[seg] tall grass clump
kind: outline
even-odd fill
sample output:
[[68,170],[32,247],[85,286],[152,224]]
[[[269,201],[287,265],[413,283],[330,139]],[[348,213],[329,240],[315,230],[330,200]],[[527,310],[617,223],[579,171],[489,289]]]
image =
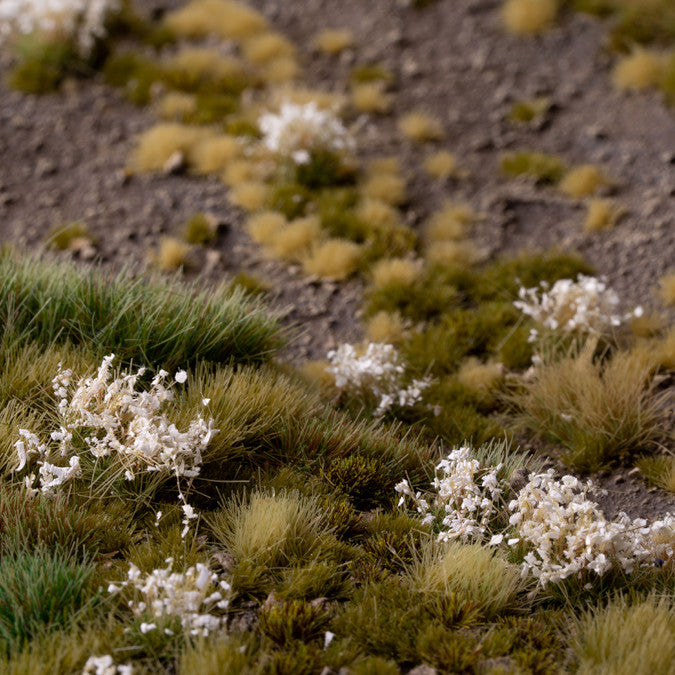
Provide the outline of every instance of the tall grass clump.
[[98,269],[88,272],[71,265],[28,258],[18,259],[9,253],[0,256],[0,314],[7,329],[47,346],[57,340],[90,345],[100,357],[114,351],[119,360],[140,362],[172,369],[202,360],[219,362],[264,360],[281,343],[277,319],[265,313],[260,303],[246,296],[241,290],[224,285],[208,291],[154,278],[149,280],[132,277],[128,271],[111,275]]

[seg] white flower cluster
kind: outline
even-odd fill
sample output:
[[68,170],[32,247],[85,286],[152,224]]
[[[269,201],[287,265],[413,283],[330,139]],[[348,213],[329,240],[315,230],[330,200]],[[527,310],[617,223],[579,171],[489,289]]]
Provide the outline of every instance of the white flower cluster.
[[85,56],[89,54],[96,40],[105,37],[105,24],[107,16],[120,8],[120,0],[0,0],[0,43],[12,35],[38,33],[45,36],[69,40],[73,40],[81,54]]
[[[661,565],[675,558],[675,514],[669,514],[649,524],[643,519],[631,519],[622,512],[616,520],[608,521],[595,502],[587,498],[593,484],[568,475],[557,481],[552,469],[543,474],[531,474],[528,482],[507,506],[511,514],[507,525],[499,532],[493,534],[487,544],[493,546],[505,542],[507,546],[524,545],[526,552],[522,566],[523,574],[533,575],[543,585],[590,571],[600,576],[615,566],[630,574],[639,566]],[[480,540],[491,534],[491,524],[504,509],[503,496],[509,489],[508,484],[496,476],[502,466],[484,467],[472,457],[470,447],[454,449],[437,467],[432,496],[413,492],[407,479],[394,488],[401,494],[400,506],[409,498],[426,523],[440,527],[438,539],[444,541],[458,538]]]
[[263,135],[263,143],[270,151],[285,157],[291,157],[296,164],[307,164],[310,160],[312,152],[324,150],[341,153],[353,152],[355,146],[353,138],[336,115],[329,111],[319,109],[315,102],[302,105],[284,102],[278,114],[268,112],[261,115],[258,121],[259,127]]
[[[550,289],[546,282],[541,282],[541,296],[539,288],[519,288],[519,300],[513,303],[517,308],[549,330],[561,330],[565,332],[601,333],[612,327],[619,326],[623,321],[632,316],[641,316],[643,308],[639,307],[625,317],[615,313],[620,300],[615,291],[608,287],[605,280],[579,274],[576,282],[570,279],[557,280]],[[537,338],[536,330],[532,332],[531,341]]]
[[406,367],[393,345],[378,343],[370,343],[362,356],[358,356],[355,347],[350,344],[343,344],[336,350],[329,351],[327,357],[331,365],[325,369],[335,377],[336,388],[358,395],[372,394],[380,401],[374,415],[381,416],[393,406],[406,407],[413,406],[421,400],[423,392],[429,385],[429,380],[413,380],[411,385],[404,387],[402,382]]
[[[180,619],[182,628],[192,635],[206,636],[224,626],[226,619],[222,614],[229,605],[230,584],[220,578],[201,562],[189,568],[183,573],[172,572],[173,559],[167,558],[168,567],[161,569],[156,569],[144,576],[134,564],[130,564],[127,580],[118,584],[109,584],[108,593],[116,593],[125,588],[131,588],[137,598],[129,601],[128,606],[136,617],[156,619],[176,617]],[[158,628],[154,622],[142,622],[140,628],[141,632],[147,633]],[[164,628],[165,633],[172,634],[170,629]]]
[[[182,478],[192,479],[200,473],[202,453],[217,430],[213,428],[213,419],[206,421],[201,415],[191,422],[187,431],[180,432],[162,411],[163,404],[172,398],[174,392],[164,384],[168,373],[162,369],[154,378],[148,391],[136,391],[137,380],[146,372],[142,367],[135,374],[123,373],[114,380],[111,370],[114,354],[105,357],[95,377],[81,379],[70,396],[72,372],[61,367],[52,382],[55,395],[59,399],[58,408],[60,423],[59,430],[51,433],[51,443],[44,443],[31,431],[19,429],[20,439],[15,444],[19,461],[18,472],[37,456],[38,475],[31,473],[25,480],[28,490],[50,494],[57,487],[64,485],[81,475],[82,445],[86,447],[85,453],[97,460],[113,456],[121,463],[126,481],[134,480],[138,471],[171,473],[178,480]],[[186,527],[196,516],[193,508],[187,504],[185,496],[179,491],[185,517],[183,522]],[[68,466],[59,466],[50,461],[54,455],[68,460]],[[187,376],[184,370],[175,374],[176,382],[185,382]]]
[[421,492],[413,493],[408,481],[404,480],[394,487],[401,495],[399,506],[403,504],[406,496],[412,499],[416,509],[422,515],[424,524],[439,523],[442,527],[438,536],[439,542],[459,538],[466,540],[470,538],[480,540],[486,535],[490,522],[500,511],[503,489],[498,482],[497,473],[502,465],[486,469],[481,467],[479,461],[472,457],[471,447],[465,446],[455,449],[437,465],[434,480],[431,484],[435,494],[431,503],[422,497]]
[[93,656],[89,658],[85,664],[82,675],[132,675],[133,669],[131,665],[121,665],[117,666],[114,662],[113,658],[109,655]]
[[673,557],[675,549],[675,514],[670,514],[648,525],[645,519],[632,520],[622,512],[616,521],[607,521],[596,503],[587,498],[592,486],[591,482],[583,482],[572,476],[564,476],[560,481],[554,478],[553,469],[545,473],[532,475],[528,483],[508,506],[513,513],[509,521],[531,548],[523,563],[523,571],[531,573],[544,585],[589,570],[601,575],[616,565],[629,574],[639,565],[660,564]]

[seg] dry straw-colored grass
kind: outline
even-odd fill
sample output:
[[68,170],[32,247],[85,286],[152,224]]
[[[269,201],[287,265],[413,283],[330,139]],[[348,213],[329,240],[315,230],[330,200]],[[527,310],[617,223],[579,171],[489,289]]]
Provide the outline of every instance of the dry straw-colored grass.
[[290,58],[294,59],[297,51],[294,45],[284,36],[279,33],[273,32],[267,32],[250,38],[244,41],[242,47],[242,52],[245,59],[254,65],[259,66],[267,65],[279,59]]
[[385,203],[398,206],[405,202],[406,198],[406,182],[403,177],[394,173],[378,173],[372,172],[367,175],[364,181],[359,187],[359,191],[364,198],[378,200]]
[[264,17],[259,13],[242,3],[229,0],[194,0],[184,7],[169,14],[166,18],[166,24],[176,35],[192,38],[214,34],[224,38],[244,39],[260,33],[267,29],[267,23]]
[[157,111],[160,117],[165,120],[179,122],[187,116],[192,115],[197,111],[197,101],[195,96],[191,94],[180,92],[169,92],[160,99],[157,105]]
[[541,33],[551,28],[556,18],[558,10],[558,0],[506,0],[502,7],[501,15],[504,26],[511,33],[518,35],[533,35]]
[[236,137],[225,134],[219,134],[196,143],[189,151],[189,162],[191,166],[196,172],[204,174],[220,172],[233,160],[239,157],[243,151],[243,147],[241,143]]
[[353,84],[351,88],[350,99],[353,106],[359,112],[374,114],[385,114],[391,111],[393,100],[393,96],[386,91],[387,87],[387,83],[380,80],[370,82],[358,83]]
[[198,143],[214,136],[213,130],[174,123],[161,123],[153,127],[141,135],[131,157],[131,167],[136,170],[143,171],[159,171],[163,169],[169,159],[173,157],[176,153],[180,153],[187,158],[191,149]]
[[479,394],[484,394],[493,388],[502,380],[504,372],[504,368],[503,364],[492,361],[485,363],[474,357],[471,357],[462,363],[457,374],[457,378],[460,384],[470,390]]
[[276,233],[269,245],[269,250],[275,257],[299,263],[321,240],[322,234],[319,217],[311,216],[294,220],[285,227]]
[[244,64],[234,56],[223,56],[216,49],[202,48],[185,48],[167,60],[166,65],[172,70],[178,71],[186,77],[216,82],[236,78],[241,78],[245,76],[246,72]]
[[465,204],[446,201],[442,208],[430,216],[429,220],[424,229],[425,240],[435,243],[449,241],[457,241],[463,239],[467,234],[468,226],[473,222],[477,220],[477,215],[469,205]]
[[262,79],[267,83],[271,85],[281,85],[293,82],[301,75],[301,67],[295,57],[287,56],[283,56],[268,62],[261,66],[259,73]]
[[378,261],[372,268],[372,277],[374,288],[383,288],[393,285],[411,285],[420,277],[422,269],[420,261],[400,258],[392,258]]
[[369,319],[366,325],[366,334],[371,341],[379,343],[394,344],[399,342],[406,337],[408,331],[408,327],[406,323],[398,312],[392,313],[384,311],[379,311]]
[[559,187],[562,192],[574,198],[579,199],[593,194],[599,189],[605,186],[608,182],[603,172],[598,166],[590,165],[583,165],[570,169],[561,180]]
[[356,272],[362,255],[362,247],[350,241],[342,239],[330,239],[315,247],[303,261],[303,267],[306,273],[335,280],[342,280],[346,279]]
[[227,185],[232,188],[244,183],[261,182],[267,177],[268,172],[266,168],[263,164],[247,159],[233,159],[225,167],[221,175],[221,180]]
[[158,248],[153,257],[154,262],[159,271],[168,272],[189,268],[193,266],[192,247],[188,243],[180,239],[173,237],[166,237],[161,240]]
[[625,212],[623,208],[611,199],[597,198],[588,201],[587,211],[583,226],[585,231],[590,233],[613,228]]
[[478,251],[473,243],[469,241],[448,241],[438,241],[427,247],[425,251],[425,259],[432,264],[446,265],[467,266],[473,264],[479,260],[480,256]]
[[675,272],[664,275],[659,282],[659,294],[661,299],[665,305],[670,306],[675,305]]
[[637,48],[630,54],[620,59],[616,64],[612,72],[612,82],[619,91],[640,91],[657,86],[663,75],[666,63],[663,55],[653,51],[642,48]]
[[288,223],[285,217],[282,213],[274,211],[264,211],[253,215],[247,220],[246,229],[253,240],[257,243],[267,246],[272,242],[278,233],[286,227]]
[[345,50],[354,46],[355,40],[353,32],[348,29],[326,29],[319,32],[313,40],[312,45],[315,50],[328,55],[335,55]]
[[254,212],[263,209],[266,205],[268,201],[270,193],[270,188],[266,183],[255,181],[248,181],[239,183],[231,187],[229,194],[230,200],[233,204],[249,212]]
[[439,120],[423,112],[415,111],[402,116],[399,120],[398,125],[400,131],[409,139],[420,143],[439,140],[445,136],[442,125]]
[[424,170],[432,177],[438,180],[443,180],[458,175],[458,164],[455,155],[446,150],[442,150],[430,155],[425,158],[423,165]]
[[392,229],[401,224],[401,219],[400,212],[389,204],[377,199],[361,199],[355,210],[356,217],[367,225],[373,228]]

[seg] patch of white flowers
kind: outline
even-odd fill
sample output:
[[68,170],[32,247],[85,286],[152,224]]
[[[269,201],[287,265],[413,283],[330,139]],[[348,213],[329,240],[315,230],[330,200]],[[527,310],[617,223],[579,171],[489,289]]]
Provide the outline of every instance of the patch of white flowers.
[[279,114],[268,112],[261,115],[258,121],[259,127],[263,135],[262,143],[271,151],[284,157],[289,157],[297,164],[308,164],[313,151],[329,151],[339,153],[348,153],[353,151],[355,146],[353,138],[337,116],[331,111],[320,109],[314,101],[303,105],[286,102],[281,105]]
[[439,529],[438,541],[456,539],[487,540],[488,545],[518,546],[526,551],[522,565],[523,574],[531,574],[543,585],[592,572],[599,577],[614,567],[630,573],[640,566],[661,565],[673,559],[675,554],[675,514],[669,514],[649,524],[643,519],[631,519],[623,512],[613,522],[606,519],[596,503],[588,498],[593,484],[568,475],[556,480],[553,470],[531,475],[527,483],[508,504],[509,526],[504,525],[501,532],[493,532],[495,518],[506,509],[503,498],[510,486],[496,476],[502,466],[484,467],[472,456],[470,447],[454,449],[438,466],[430,494],[414,493],[408,481],[404,480],[394,488],[402,495],[398,505],[410,500],[426,524],[434,525]]
[[363,355],[359,356],[354,346],[350,344],[343,344],[336,350],[329,351],[327,357],[331,365],[325,369],[335,377],[335,384],[337,388],[355,395],[373,395],[380,401],[374,415],[380,416],[396,405],[400,407],[410,407],[421,401],[424,390],[430,385],[429,381],[416,379],[408,386],[402,385],[406,367],[394,346],[389,344],[370,343]]
[[[20,438],[15,444],[19,462],[16,470],[21,471],[34,460],[39,472],[25,477],[26,487],[34,493],[52,494],[55,489],[67,485],[82,475],[81,459],[86,456],[95,462],[112,457],[118,461],[125,480],[133,481],[139,472],[162,472],[174,475],[179,483],[179,496],[183,504],[185,534],[191,520],[198,517],[180,489],[180,479],[191,480],[200,473],[203,452],[216,432],[212,419],[206,420],[200,415],[190,423],[186,431],[179,431],[163,412],[164,404],[173,398],[173,390],[165,384],[168,373],[162,369],[153,379],[148,391],[136,390],[138,378],[144,375],[145,369],[141,368],[135,373],[122,373],[114,379],[111,369],[114,358],[112,354],[104,358],[95,377],[81,379],[75,387],[71,387],[72,371],[61,366],[51,384],[58,401],[59,429],[50,433],[50,441],[44,442],[34,433],[25,429],[19,429]],[[177,371],[175,381],[181,383],[187,379],[186,371]]]
[[[531,317],[545,328],[551,330],[560,330],[567,333],[601,333],[619,325],[628,318],[642,315],[642,308],[638,307],[630,314],[623,316],[617,313],[619,298],[615,291],[608,287],[605,279],[587,276],[579,274],[576,282],[570,279],[561,279],[555,282],[551,288],[547,282],[541,282],[541,288],[519,288],[519,300],[513,304],[526,315]],[[537,331],[533,329],[530,341],[537,339]]]
[[583,482],[573,476],[565,476],[560,480],[555,479],[553,469],[545,473],[532,475],[528,483],[508,506],[512,514],[510,521],[531,550],[526,554],[523,564],[523,571],[532,573],[543,585],[589,570],[600,576],[616,565],[629,574],[640,565],[660,564],[673,557],[675,550],[675,514],[670,514],[649,524],[643,519],[632,520],[622,512],[615,521],[607,521],[597,504],[587,497],[593,486],[590,481]]
[[120,8],[120,0],[0,0],[0,43],[15,34],[39,34],[49,39],[72,40],[81,55],[88,56],[97,39],[105,37],[105,23],[108,16]]
[[480,462],[472,456],[471,448],[466,446],[455,449],[443,460],[436,467],[434,480],[431,485],[434,493],[430,503],[419,491],[414,494],[408,481],[404,480],[394,487],[402,495],[398,505],[404,504],[406,496],[410,498],[425,524],[440,523],[439,541],[447,541],[458,538],[480,540],[486,535],[491,520],[500,512],[502,489],[496,476],[502,465],[486,469],[480,466]]
[[[167,568],[153,570],[144,576],[134,564],[130,564],[127,580],[118,584],[109,584],[108,593],[116,593],[129,588],[135,597],[128,602],[128,606],[137,618],[146,618],[158,620],[166,618],[179,618],[183,629],[195,636],[206,636],[224,626],[226,619],[222,614],[228,607],[231,587],[229,583],[221,579],[204,564],[199,563],[189,568],[183,573],[172,572],[173,559],[167,558]],[[140,629],[144,634],[159,628],[153,621],[141,622]],[[170,629],[164,628],[166,634],[171,634]]]
[[104,655],[102,656],[95,656],[89,657],[82,672],[82,675],[132,675],[133,669],[131,665],[116,665],[111,655]]

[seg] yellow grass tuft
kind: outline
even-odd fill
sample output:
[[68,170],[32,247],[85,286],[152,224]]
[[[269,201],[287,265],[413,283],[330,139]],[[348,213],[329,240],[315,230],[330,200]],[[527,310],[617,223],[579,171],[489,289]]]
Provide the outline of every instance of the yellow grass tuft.
[[303,261],[303,267],[306,273],[335,280],[344,280],[356,272],[362,253],[362,249],[359,245],[345,239],[330,239],[315,248]]
[[264,211],[250,217],[247,221],[246,228],[252,239],[257,243],[264,245],[269,245],[274,239],[277,234],[289,224],[283,214],[275,211]]
[[664,337],[655,347],[655,356],[660,366],[668,369],[675,370],[675,327],[671,327]]
[[657,486],[671,493],[675,493],[675,455],[647,455],[640,459],[636,464],[648,482]]
[[380,80],[370,82],[356,83],[351,87],[351,94],[350,99],[353,106],[359,112],[375,114],[383,114],[388,113],[391,109],[393,101],[393,96],[386,92],[387,83]]
[[399,205],[405,202],[406,198],[406,182],[403,177],[394,173],[370,173],[359,188],[359,192],[367,199],[372,199],[394,205]]
[[424,169],[430,176],[439,180],[443,180],[457,175],[458,169],[456,157],[450,152],[443,150],[426,157],[423,164]]
[[468,225],[477,219],[477,215],[469,205],[446,201],[441,210],[432,214],[425,228],[425,237],[428,242],[433,242],[456,241],[462,239],[466,236]]
[[388,204],[379,200],[371,199],[362,199],[359,203],[355,211],[357,218],[371,228],[380,229],[392,229],[396,227],[400,224],[400,215],[399,211]]
[[366,332],[369,339],[373,342],[391,344],[395,344],[405,338],[407,333],[407,326],[399,313],[391,313],[384,311],[380,311],[370,318],[366,326]]
[[161,171],[169,159],[177,153],[181,153],[187,157],[191,148],[197,143],[215,135],[212,130],[173,123],[162,123],[153,127],[141,135],[135,149],[132,154],[131,164],[133,169],[144,171]]
[[193,265],[192,252],[192,247],[186,242],[173,237],[166,237],[161,240],[157,252],[153,255],[154,263],[159,270],[165,272],[169,272],[184,268],[188,268]]
[[313,45],[314,49],[325,54],[332,55],[338,54],[346,49],[353,47],[355,42],[353,33],[348,29],[325,29],[316,35],[313,41]]
[[562,179],[559,185],[561,191],[570,196],[577,199],[592,195],[600,188],[607,185],[608,181],[600,168],[594,165],[589,164],[576,167],[568,171]]
[[436,119],[422,112],[411,112],[399,119],[398,125],[401,132],[410,139],[417,142],[424,142],[438,140],[444,138],[444,132],[441,123]]
[[230,162],[241,154],[242,150],[242,146],[236,137],[224,134],[220,134],[211,138],[204,139],[196,144],[190,149],[188,158],[191,165],[197,173],[210,173],[222,171]]
[[619,91],[639,91],[657,86],[664,72],[666,61],[662,55],[652,51],[637,47],[631,54],[620,59],[615,66],[612,72],[612,82]]
[[320,360],[318,361],[309,361],[305,363],[300,367],[300,371],[305,377],[321,386],[334,391],[335,380],[333,375],[326,370],[330,365],[329,361]]
[[474,245],[468,241],[438,241],[427,247],[425,251],[425,257],[428,262],[432,264],[465,266],[470,265],[478,261],[479,255]]
[[187,116],[195,113],[197,109],[197,104],[196,97],[190,94],[179,92],[169,92],[162,97],[157,106],[160,117],[169,121],[180,121]]
[[219,81],[226,80],[230,78],[239,78],[245,76],[244,64],[238,59],[232,56],[223,56],[216,49],[200,48],[189,48],[182,50],[166,62],[167,66],[173,70],[177,70],[191,77]]
[[675,305],[675,272],[671,272],[671,273],[664,275],[660,280],[659,294],[664,304],[670,306]]
[[550,28],[554,23],[558,10],[558,0],[506,0],[502,8],[501,15],[503,23],[508,31],[517,35],[532,35],[540,33]]
[[612,600],[607,606],[594,608],[584,613],[574,623],[572,644],[578,663],[580,673],[610,673],[614,675],[633,675],[637,673],[649,673],[653,675],[669,675],[675,662],[675,611],[671,598],[651,596],[644,601],[631,605],[622,597]]
[[259,182],[266,178],[267,172],[262,164],[246,159],[235,159],[228,163],[221,175],[223,182],[230,187],[235,187],[243,183]]
[[399,175],[402,174],[402,166],[399,158],[392,156],[388,156],[384,157],[378,157],[370,160],[366,167],[366,175],[387,174]]
[[166,19],[167,26],[177,35],[187,37],[202,37],[212,33],[224,38],[244,39],[260,33],[267,29],[267,22],[261,14],[241,3],[230,0],[194,0],[185,7],[169,14]]
[[588,204],[587,214],[584,223],[584,230],[589,233],[612,228],[624,213],[624,211],[614,200],[608,199],[592,199]]
[[251,181],[249,182],[242,182],[235,185],[231,188],[229,194],[231,203],[249,212],[261,210],[265,207],[269,198],[270,190],[269,186],[261,182]]
[[415,260],[399,258],[392,258],[379,260],[372,268],[372,277],[375,288],[381,288],[392,285],[408,285],[412,284],[419,278],[421,271],[421,262]]
[[480,394],[486,393],[496,385],[502,379],[504,372],[504,368],[503,364],[494,362],[483,363],[473,356],[464,361],[461,365],[457,375],[458,382],[470,390]]
[[275,32],[267,32],[250,38],[244,41],[242,47],[242,51],[244,58],[252,64],[258,66],[265,65],[277,60],[290,57],[295,59],[296,53],[296,48],[286,37],[279,33]]
[[322,234],[319,217],[310,216],[295,220],[279,231],[270,242],[269,249],[272,254],[279,258],[299,263],[320,241]]
[[462,544],[455,541],[445,545],[433,544],[426,547],[412,566],[410,577],[416,589],[426,594],[453,593],[463,600],[475,603],[481,614],[487,618],[495,616],[504,611],[517,605],[517,597],[527,586],[529,582],[523,578],[518,567],[501,558],[496,550],[477,544]]
[[267,84],[286,84],[298,78],[301,72],[300,66],[294,57],[281,57],[263,65],[260,70],[260,76]]

